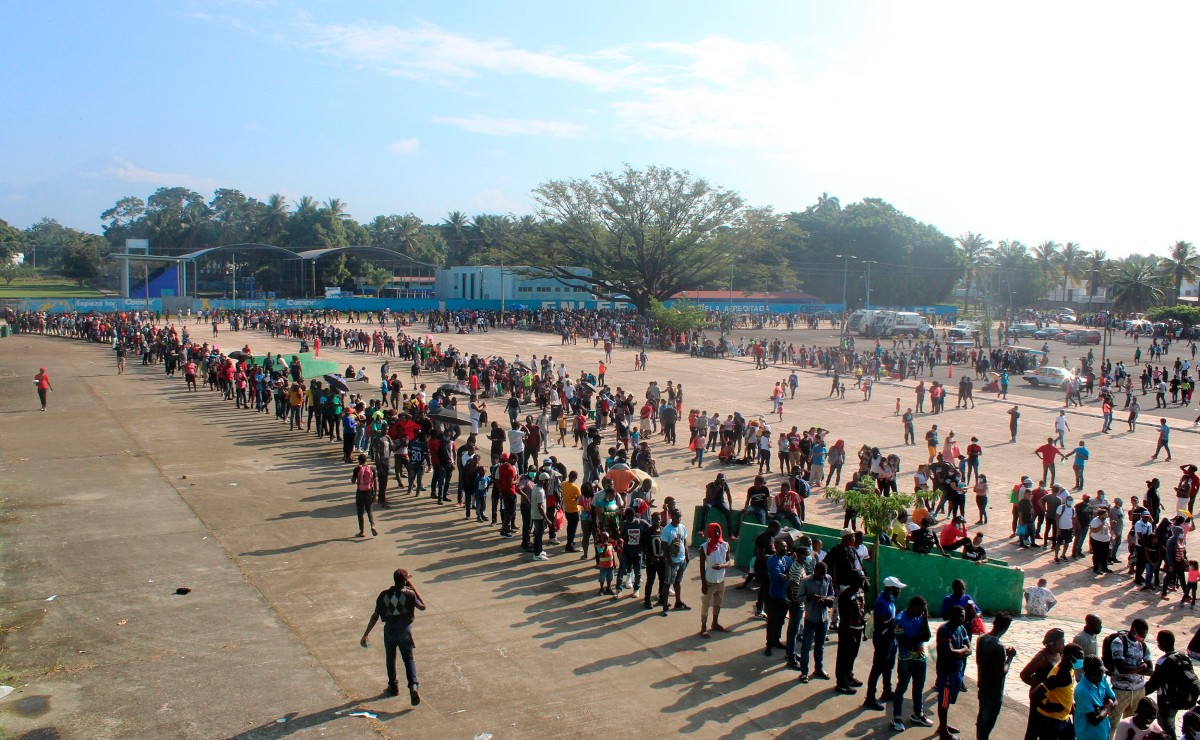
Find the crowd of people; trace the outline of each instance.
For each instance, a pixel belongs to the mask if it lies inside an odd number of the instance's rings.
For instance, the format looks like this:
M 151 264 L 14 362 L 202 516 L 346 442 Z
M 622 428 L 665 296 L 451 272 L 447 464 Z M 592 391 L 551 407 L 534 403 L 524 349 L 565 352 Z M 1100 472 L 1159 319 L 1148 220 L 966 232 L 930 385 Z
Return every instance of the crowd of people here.
M 341 443 L 342 461 L 352 466 L 359 537 L 376 534 L 373 508 L 393 506 L 400 492 L 461 508 L 465 519 L 498 527 L 500 538 L 517 538 L 530 559 L 548 560 L 555 545 L 594 563 L 598 595 L 619 598 L 625 590 L 664 616 L 688 610 L 686 570 L 693 559 L 699 561 L 701 639 L 729 630 L 720 620 L 733 543 L 745 521 L 767 526 L 755 541 L 755 563 L 743 587 L 758 581 L 755 614 L 764 620 L 766 655 L 779 649 L 800 682 L 831 679 L 835 690 L 849 695 L 866 685 L 865 707 L 892 711 L 892 727 L 904 730 L 903 697 L 912 688 L 911 725 L 934 726 L 924 709 L 925 645 L 935 637 L 936 722 L 942 739 L 960 733 L 948 719 L 972 653 L 978 662 L 980 707 L 975 736 L 987 737 L 996 719 L 1005 674 L 1014 655 L 1000 643 L 1010 619 L 999 615 L 986 635 L 981 613 L 961 581 L 956 581 L 934 630 L 924 598 L 897 606 L 905 584 L 892 574 L 874 589 L 863 565 L 871 556 L 854 510 L 845 510 L 841 542 L 827 550 L 820 539 L 798 533 L 806 517 L 805 501 L 825 486 L 841 486 L 847 446 L 821 427 L 775 429 L 761 416 L 686 408 L 683 385 L 652 380 L 638 393 L 605 384 L 606 363 L 573 374 L 551 357 L 482 357 L 437 340 L 454 326 L 467 333 L 503 326 L 489 314 L 427 317 L 425 337 L 411 331 L 422 319 L 401 313 L 352 318 L 361 328 L 338 327 L 336 317 L 262 311 L 199 317 L 213 328 L 209 342 L 193 338 L 187 324 L 164 323 L 138 313 L 14 316 L 13 326 L 111 345 L 122 371 L 127 353 L 182 380 L 191 393 L 206 389 L 235 408 L 270 414 L 294 431 Z M 1087 544 L 1096 573 L 1111 573 L 1125 542 L 1129 575 L 1142 587 L 1177 593 L 1194 607 L 1198 569 L 1185 550 L 1199 479 L 1195 465 L 1183 466 L 1174 509 L 1163 506 L 1155 478 L 1140 501 L 1084 493 L 1085 443 L 1065 453 L 1066 428 L 1036 451 L 1043 468 L 1038 486 L 1025 476 L 1010 490 L 1015 547 L 1053 549 L 1055 562 L 1080 559 Z M 967 495 L 973 491 L 981 525 L 986 522 L 990 490 L 977 437 L 960 450 L 958 438 L 933 426 L 925 436 L 928 457 L 914 475 L 914 497 L 880 533 L 886 545 L 986 562 L 983 538 L 966 527 Z M 1068 671 L 1049 666 L 1031 692 L 1030 737 L 1051 737 L 1049 728 L 1083 720 L 1091 727 L 1148 726 L 1140 698 L 1121 701 L 1122 682 L 1113 673 L 1114 698 L 1105 702 L 1102 676 L 1086 655 Z M 893 371 L 903 377 L 941 361 L 937 344 L 921 342 L 858 353 L 852 347 L 802 348 L 755 341 L 748 350 L 759 362 L 822 370 L 844 395 L 843 375 L 853 375 L 856 388 Z M 671 496 L 658 502 L 653 444 L 688 445 L 695 465 L 704 466 L 704 452 L 715 452 L 721 469 L 705 489 L 703 507 L 716 510 L 726 524 L 708 523 L 699 548 L 693 548 L 684 514 Z M 319 349 L 320 343 L 373 357 L 380 369 L 350 366 L 333 377 L 306 378 L 298 356 L 255 356 L 248 340 L 232 353 L 219 349 L 220 326 L 263 331 Z M 566 345 L 584 336 L 607 353 L 650 327 L 621 315 L 542 311 L 511 318 L 511 325 L 558 333 Z M 397 693 L 395 651 L 404 659 L 413 704 L 419 702 L 410 633 L 413 609 L 425 609 L 407 573 L 397 572 L 395 586 L 382 594 L 367 634 L 379 618 L 385 622 L 390 693 Z M 863 444 L 846 485 L 887 496 L 899 493 L 900 457 Z M 946 387 L 918 385 L 916 411 L 901 412 L 906 444 L 916 445 L 914 420 L 929 393 L 936 414 L 944 408 Z M 759 473 L 736 508 L 725 468 L 757 464 Z M 798 380 L 794 369 L 769 395 L 780 422 L 784 401 L 795 397 Z M 1043 582 L 1026 594 L 1030 614 L 1049 611 L 1055 598 Z M 858 648 L 869 635 L 874 653 L 867 682 L 853 674 Z M 1055 463 L 1070 458 L 1076 481 L 1070 492 L 1056 482 Z M 824 646 L 831 631 L 838 637 L 833 677 L 825 673 Z M 973 405 L 969 377 L 959 384 L 959 406 Z M 1160 695 L 1154 718 L 1167 708 L 1190 709 Z M 565 458 L 568 440 L 579 455 L 578 469 Z M 348 379 L 367 381 L 363 392 L 351 392 Z M 38 391 L 49 390 L 49 375 L 41 371 Z M 549 454 L 555 430 L 563 453 Z M 686 443 L 676 426 L 687 420 Z

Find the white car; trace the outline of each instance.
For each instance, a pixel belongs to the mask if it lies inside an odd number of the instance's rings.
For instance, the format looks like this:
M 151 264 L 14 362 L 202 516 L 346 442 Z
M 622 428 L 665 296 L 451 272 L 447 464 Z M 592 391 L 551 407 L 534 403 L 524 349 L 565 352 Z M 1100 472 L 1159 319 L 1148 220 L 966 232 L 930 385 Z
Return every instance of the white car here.
M 1034 386 L 1045 386 L 1055 388 L 1060 388 L 1068 381 L 1075 377 L 1073 372 L 1065 368 L 1045 366 L 1032 371 L 1028 371 L 1023 374 L 1024 379 Z

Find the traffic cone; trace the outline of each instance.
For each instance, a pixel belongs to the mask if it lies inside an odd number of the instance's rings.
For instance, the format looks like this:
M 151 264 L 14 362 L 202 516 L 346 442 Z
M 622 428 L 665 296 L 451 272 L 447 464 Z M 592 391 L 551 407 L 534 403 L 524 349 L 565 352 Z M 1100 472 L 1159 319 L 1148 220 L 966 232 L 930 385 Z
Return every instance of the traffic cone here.
M 948 363 L 948 378 L 952 378 L 953 376 L 953 365 L 952 363 Z

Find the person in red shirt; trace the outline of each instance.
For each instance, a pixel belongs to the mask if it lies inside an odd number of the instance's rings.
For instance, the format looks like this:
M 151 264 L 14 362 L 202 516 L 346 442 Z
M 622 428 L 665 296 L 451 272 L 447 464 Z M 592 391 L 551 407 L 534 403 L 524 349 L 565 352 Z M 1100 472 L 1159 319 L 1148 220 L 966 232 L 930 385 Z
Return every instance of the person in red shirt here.
M 963 547 L 971 542 L 965 523 L 965 518 L 960 515 L 954 517 L 953 521 L 945 525 L 940 532 L 939 541 L 942 547 L 943 554 L 948 556 L 949 551 Z
M 1047 438 L 1047 443 L 1036 449 L 1033 454 L 1040 457 L 1042 462 L 1042 478 L 1049 481 L 1052 486 L 1056 480 L 1055 462 L 1061 457 L 1065 459 L 1065 455 L 1061 453 L 1055 444 L 1054 438 Z
M 979 476 L 979 460 L 982 453 L 982 448 L 980 445 L 977 437 L 972 436 L 970 443 L 966 449 L 967 465 L 967 471 L 965 483 L 970 484 L 973 476 L 977 483 Z
M 509 453 L 505 452 L 500 457 L 501 461 L 497 469 L 494 501 L 499 500 L 503 508 L 501 515 L 501 528 L 500 537 L 505 538 L 510 538 L 514 536 L 517 493 L 516 489 L 517 469 L 511 462 Z
M 33 379 L 35 383 L 40 402 L 40 410 L 45 412 L 47 405 L 47 394 L 53 390 L 46 368 L 42 367 Z

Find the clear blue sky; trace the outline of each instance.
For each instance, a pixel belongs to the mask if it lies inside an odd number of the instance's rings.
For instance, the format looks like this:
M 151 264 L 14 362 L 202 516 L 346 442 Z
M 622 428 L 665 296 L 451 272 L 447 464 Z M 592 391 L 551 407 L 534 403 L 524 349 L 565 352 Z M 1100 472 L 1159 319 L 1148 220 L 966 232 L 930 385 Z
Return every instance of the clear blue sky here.
M 209 195 L 214 187 L 235 187 L 250 195 L 341 197 L 357 219 L 410 211 L 434 223 L 451 211 L 528 213 L 530 189 L 546 179 L 584 176 L 625 163 L 684 168 L 780 211 L 803 209 L 825 190 L 845 202 L 879 196 L 954 236 L 968 229 L 998 239 L 1074 241 L 1118 255 L 1164 251 L 1176 239 L 1200 240 L 1197 210 L 1196 63 L 1192 31 L 1200 25 L 1200 5 L 1076 3 L 846 3 L 608 2 L 434 3 L 228 0 L 96 2 L 9 3 L 0 63 L 7 72 L 0 128 L 0 217 L 22 228 L 46 215 L 78 228 L 99 229 L 99 213 L 124 194 L 147 196 L 159 185 L 187 185 Z

